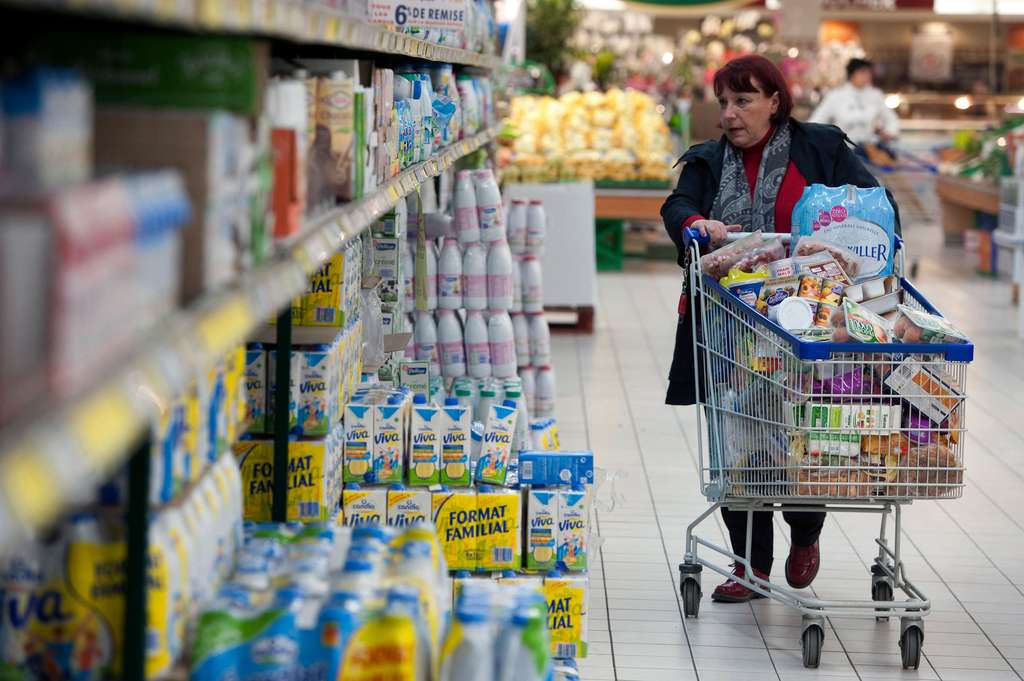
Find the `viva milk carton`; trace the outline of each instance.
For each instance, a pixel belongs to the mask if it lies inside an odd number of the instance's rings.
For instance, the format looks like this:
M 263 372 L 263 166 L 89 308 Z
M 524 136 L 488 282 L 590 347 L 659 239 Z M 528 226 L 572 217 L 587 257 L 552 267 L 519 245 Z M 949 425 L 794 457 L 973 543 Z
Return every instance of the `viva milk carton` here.
M 430 521 L 432 512 L 431 494 L 428 490 L 408 489 L 401 485 L 391 485 L 387 493 L 387 507 L 386 520 L 387 524 L 399 528 L 405 528 L 417 523 Z
M 441 483 L 456 486 L 468 486 L 471 482 L 470 460 L 471 448 L 470 436 L 471 416 L 469 406 L 460 406 L 458 398 L 453 397 L 445 399 L 445 405 L 441 412 L 441 468 L 440 475 Z
M 374 405 L 374 443 L 372 461 L 372 482 L 380 484 L 401 483 L 402 479 L 406 426 L 406 407 L 401 395 L 392 395 L 385 404 Z
M 481 453 L 476 472 L 476 478 L 478 482 L 502 485 L 506 482 L 508 465 L 516 426 L 517 406 L 514 401 L 507 400 L 501 405 L 491 405 L 488 413 L 486 427 L 484 432 Z
M 532 570 L 550 570 L 556 566 L 559 533 L 558 514 L 558 492 L 553 490 L 530 489 L 527 494 L 526 505 L 526 555 L 525 568 Z
M 368 524 L 377 525 L 385 523 L 387 504 L 387 494 L 388 490 L 380 488 L 362 488 L 357 484 L 349 484 L 342 492 L 342 521 L 345 526 L 354 527 Z
M 586 493 L 582 485 L 575 485 L 570 489 L 561 489 L 557 490 L 558 502 L 558 542 L 557 559 L 559 567 L 571 571 L 586 571 L 588 566 L 589 512 Z
M 413 403 L 410 431 L 410 448 L 408 472 L 408 481 L 411 486 L 427 486 L 439 484 L 441 480 L 441 464 L 442 412 L 435 405 L 427 403 L 426 396 L 416 393 Z
M 372 459 L 374 444 L 374 433 L 373 422 L 374 410 L 372 405 L 359 403 L 354 401 L 346 405 L 344 419 L 345 434 L 344 439 L 344 461 L 343 478 L 344 482 L 366 482 L 372 475 Z

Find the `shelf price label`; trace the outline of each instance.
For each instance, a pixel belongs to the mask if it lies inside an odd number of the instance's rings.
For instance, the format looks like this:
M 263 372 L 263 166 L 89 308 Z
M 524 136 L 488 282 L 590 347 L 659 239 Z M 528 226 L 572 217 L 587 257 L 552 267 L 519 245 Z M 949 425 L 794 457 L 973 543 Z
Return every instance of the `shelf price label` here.
M 370 23 L 415 28 L 450 29 L 463 29 L 467 16 L 467 0 L 371 0 L 369 4 L 369 15 Z

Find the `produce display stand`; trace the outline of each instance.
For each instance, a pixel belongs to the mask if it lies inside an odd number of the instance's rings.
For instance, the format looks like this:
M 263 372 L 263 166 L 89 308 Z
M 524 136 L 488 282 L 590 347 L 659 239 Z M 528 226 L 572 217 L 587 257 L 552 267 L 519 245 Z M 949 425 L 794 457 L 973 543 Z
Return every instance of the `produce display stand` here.
M 617 219 L 632 220 L 661 221 L 661 207 L 671 190 L 668 186 L 661 188 L 607 188 L 599 186 L 595 190 L 595 217 L 599 219 Z
M 61 487 L 60 462 L 84 462 L 94 479 L 106 480 L 128 462 L 126 587 L 123 680 L 140 681 L 145 678 L 146 584 L 152 416 L 141 394 L 170 403 L 184 395 L 190 378 L 211 368 L 229 349 L 240 344 L 267 319 L 277 318 L 274 456 L 273 520 L 286 520 L 287 496 L 291 330 L 290 301 L 306 290 L 308 278 L 348 242 L 421 185 L 494 140 L 500 128 L 495 126 L 443 149 L 429 159 L 409 167 L 362 198 L 307 219 L 298 237 L 277 245 L 268 260 L 226 286 L 204 294 L 168 316 L 121 363 L 86 392 L 3 428 L 0 444 L 0 554 L 10 554 L 23 542 L 46 531 L 64 514 L 81 491 Z M 297 3 L 280 0 L 197 0 L 193 3 L 158 3 L 127 0 L 112 3 L 101 0 L 2 0 L 0 11 L 21 10 L 37 18 L 42 31 L 55 11 L 79 18 L 92 17 L 121 25 L 126 29 L 160 27 L 175 30 L 281 39 L 303 46 L 336 46 L 348 55 L 408 57 L 487 69 L 498 65 L 496 57 L 429 43 Z M 193 12 L 165 11 L 183 7 L 195 8 Z
M 944 175 L 939 175 L 936 179 L 936 192 L 940 200 L 943 231 L 946 243 L 962 243 L 965 230 L 974 226 L 975 222 L 974 212 L 978 211 L 995 216 L 999 214 L 999 186 L 990 181 L 976 181 Z

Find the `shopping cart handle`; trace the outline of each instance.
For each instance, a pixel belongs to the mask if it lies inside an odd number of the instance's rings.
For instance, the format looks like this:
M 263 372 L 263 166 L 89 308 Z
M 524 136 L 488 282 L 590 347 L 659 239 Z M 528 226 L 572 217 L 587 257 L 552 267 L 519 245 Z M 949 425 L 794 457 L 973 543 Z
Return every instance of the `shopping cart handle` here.
M 683 235 L 684 243 L 688 245 L 692 241 L 696 241 L 699 245 L 704 245 L 710 243 L 710 235 L 706 234 L 695 228 L 691 227 L 683 228 Z

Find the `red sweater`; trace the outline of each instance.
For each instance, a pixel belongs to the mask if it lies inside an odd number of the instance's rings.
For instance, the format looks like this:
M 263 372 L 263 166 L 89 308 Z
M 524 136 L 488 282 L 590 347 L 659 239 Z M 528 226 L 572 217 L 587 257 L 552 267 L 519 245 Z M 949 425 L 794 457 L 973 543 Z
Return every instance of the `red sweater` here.
M 806 180 L 790 159 L 776 198 L 775 209 L 775 232 L 789 232 L 791 228 L 792 211 L 807 184 Z M 764 149 L 774 131 L 773 127 L 755 146 L 742 150 L 743 161 L 745 173 L 751 193 L 753 194 Z M 686 219 L 683 227 L 688 229 L 695 220 L 706 219 L 702 216 L 696 215 Z

